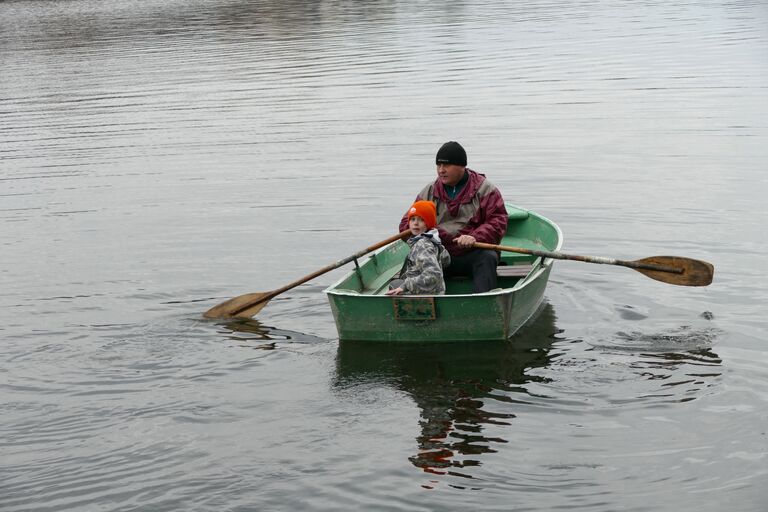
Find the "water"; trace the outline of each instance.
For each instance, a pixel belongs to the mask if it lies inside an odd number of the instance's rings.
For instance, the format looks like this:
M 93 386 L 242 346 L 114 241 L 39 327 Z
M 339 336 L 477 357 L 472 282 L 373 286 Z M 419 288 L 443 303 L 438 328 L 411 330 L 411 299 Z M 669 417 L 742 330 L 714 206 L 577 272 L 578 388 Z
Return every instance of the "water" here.
M 764 510 L 768 482 L 765 253 L 768 88 L 768 10 L 762 2 L 454 2 L 139 1 L 0 1 L 0 412 L 0 510 L 556 510 Z M 572 262 L 556 263 L 541 316 L 507 343 L 440 346 L 376 346 L 340 343 L 322 289 L 343 274 L 335 270 L 274 300 L 251 322 L 202 321 L 201 312 L 233 295 L 276 288 L 393 234 L 401 214 L 433 173 L 434 151 L 451 138 L 468 148 L 470 166 L 487 174 L 509 200 L 542 213 L 561 225 L 565 252 L 631 259 L 670 253 L 708 260 L 716 266 L 715 282 L 705 289 L 667 286 L 627 269 Z

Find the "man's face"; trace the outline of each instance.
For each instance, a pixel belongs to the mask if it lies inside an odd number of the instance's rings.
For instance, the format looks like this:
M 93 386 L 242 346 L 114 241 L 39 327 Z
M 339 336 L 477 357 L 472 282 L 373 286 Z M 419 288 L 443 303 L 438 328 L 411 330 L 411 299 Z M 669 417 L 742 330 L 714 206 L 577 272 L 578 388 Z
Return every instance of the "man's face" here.
M 438 177 L 443 184 L 449 186 L 455 186 L 460 181 L 464 174 L 465 170 L 465 166 L 440 163 L 436 168 Z

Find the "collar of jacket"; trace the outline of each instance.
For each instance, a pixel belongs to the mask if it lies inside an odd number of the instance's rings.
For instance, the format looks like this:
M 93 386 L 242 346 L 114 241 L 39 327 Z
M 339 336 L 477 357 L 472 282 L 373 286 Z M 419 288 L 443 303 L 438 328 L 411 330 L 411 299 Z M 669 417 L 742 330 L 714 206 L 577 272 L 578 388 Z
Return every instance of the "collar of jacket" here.
M 438 230 L 434 228 L 426 232 L 415 236 L 410 237 L 407 241 L 411 247 L 415 243 L 420 239 L 426 239 L 430 240 L 433 244 L 438 245 L 442 245 Z
M 458 215 L 460 205 L 471 202 L 476 193 L 482 184 L 486 179 L 485 175 L 472 170 L 466 167 L 466 172 L 469 177 L 467 183 L 455 198 L 451 199 L 448 195 L 441 181 L 437 179 L 433 188 L 433 193 L 436 199 L 447 204 L 452 217 Z

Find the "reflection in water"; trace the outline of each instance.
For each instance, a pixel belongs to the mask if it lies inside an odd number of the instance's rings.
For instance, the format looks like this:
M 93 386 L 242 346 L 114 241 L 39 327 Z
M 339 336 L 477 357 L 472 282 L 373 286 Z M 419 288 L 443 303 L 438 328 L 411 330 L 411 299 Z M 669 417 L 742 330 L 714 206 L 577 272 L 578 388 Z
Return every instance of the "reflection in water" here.
M 232 319 L 218 324 L 224 329 L 222 332 L 227 335 L 228 339 L 245 342 L 248 342 L 248 345 L 258 349 L 269 350 L 275 349 L 278 342 L 305 343 L 323 341 L 323 339 L 303 333 L 285 330 L 263 325 L 257 319 Z M 267 343 L 253 344 L 254 341 Z
M 488 407 L 494 402 L 525 403 L 528 395 L 526 382 L 546 382 L 544 378 L 531 373 L 530 369 L 547 367 L 553 357 L 550 353 L 557 332 L 553 308 L 547 303 L 536 321 L 508 342 L 485 342 L 438 344 L 396 344 L 340 342 L 337 357 L 337 386 L 346 386 L 363 380 L 384 381 L 408 393 L 421 410 L 421 432 L 417 439 L 418 453 L 408 459 L 426 472 L 472 478 L 468 468 L 481 465 L 480 455 L 495 452 L 494 445 L 509 442 L 503 438 L 484 435 L 487 425 L 511 425 L 516 414 L 508 412 L 497 412 Z M 521 393 L 520 398 L 514 398 L 514 393 Z

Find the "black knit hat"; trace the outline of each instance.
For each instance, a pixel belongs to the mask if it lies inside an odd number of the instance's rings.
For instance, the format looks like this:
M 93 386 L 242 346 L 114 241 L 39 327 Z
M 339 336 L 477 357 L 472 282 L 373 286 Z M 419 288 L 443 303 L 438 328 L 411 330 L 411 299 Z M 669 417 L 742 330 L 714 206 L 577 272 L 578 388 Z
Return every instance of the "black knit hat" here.
M 463 166 L 467 166 L 467 156 L 463 147 L 458 142 L 450 141 L 443 144 L 438 151 L 436 155 L 436 165 L 445 164 L 451 164 Z

